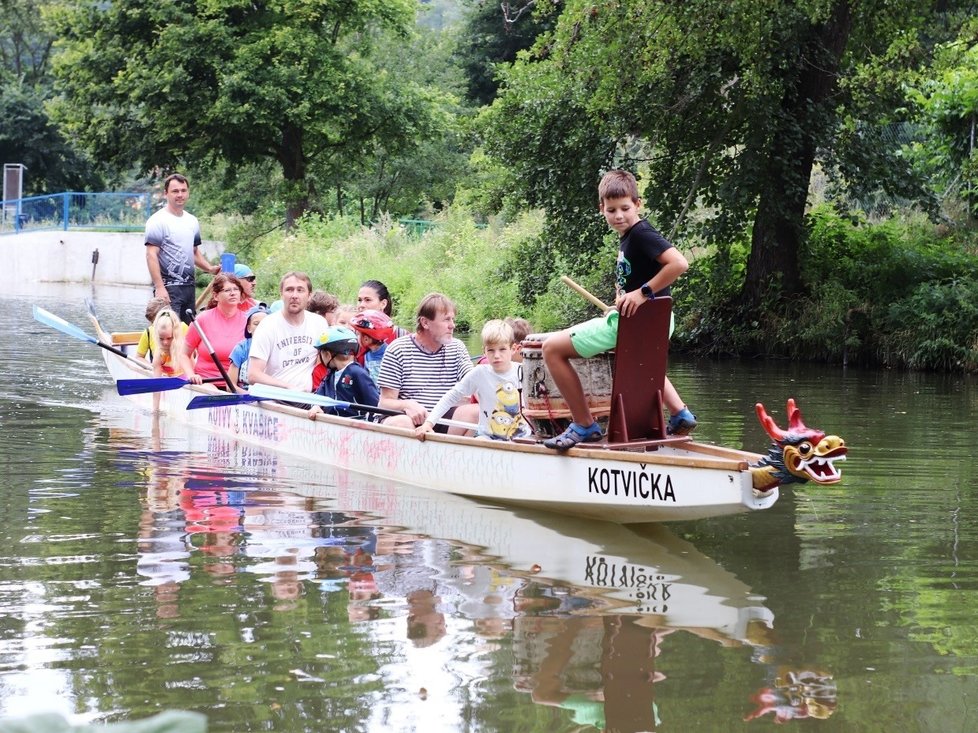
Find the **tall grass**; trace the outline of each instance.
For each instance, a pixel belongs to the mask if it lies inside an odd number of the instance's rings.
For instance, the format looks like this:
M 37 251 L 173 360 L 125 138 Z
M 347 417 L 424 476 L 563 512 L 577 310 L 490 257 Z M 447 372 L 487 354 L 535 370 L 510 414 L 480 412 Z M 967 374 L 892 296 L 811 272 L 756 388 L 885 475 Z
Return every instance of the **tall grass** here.
M 273 232 L 250 246 L 243 246 L 247 232 L 236 233 L 241 258 L 260 273 L 258 293 L 268 300 L 276 299 L 279 279 L 288 271 L 297 270 L 310 274 L 314 287 L 335 294 L 342 303 L 355 304 L 358 288 L 365 280 L 379 280 L 386 284 L 394 300 L 394 322 L 412 328 L 416 306 L 425 294 L 436 290 L 456 301 L 459 330 L 478 330 L 485 320 L 510 316 L 532 317 L 532 309 L 522 304 L 514 271 L 519 252 L 540 235 L 542 216 L 528 213 L 515 222 L 479 227 L 465 211 L 450 211 L 437 218 L 435 227 L 418 237 L 395 221 L 386 218 L 366 228 L 351 217 L 330 217 L 306 216 L 290 233 Z M 237 246 L 230 240 L 228 249 Z

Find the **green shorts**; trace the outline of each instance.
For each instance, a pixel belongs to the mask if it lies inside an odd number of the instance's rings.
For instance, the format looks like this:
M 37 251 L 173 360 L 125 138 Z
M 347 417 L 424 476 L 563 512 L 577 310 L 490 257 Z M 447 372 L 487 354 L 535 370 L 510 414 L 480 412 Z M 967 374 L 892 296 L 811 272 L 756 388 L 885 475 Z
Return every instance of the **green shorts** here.
M 592 319 L 572 327 L 570 331 L 570 338 L 573 346 L 578 355 L 583 358 L 589 358 L 615 348 L 617 340 L 619 313 L 613 310 L 604 316 Z M 670 338 L 674 330 L 674 314 L 670 314 Z

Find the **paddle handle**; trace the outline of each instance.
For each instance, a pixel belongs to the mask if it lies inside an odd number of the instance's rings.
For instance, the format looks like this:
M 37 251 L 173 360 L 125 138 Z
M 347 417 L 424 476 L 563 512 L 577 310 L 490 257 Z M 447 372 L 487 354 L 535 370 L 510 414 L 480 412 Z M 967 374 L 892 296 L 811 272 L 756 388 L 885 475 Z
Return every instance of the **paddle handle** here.
M 560 278 L 566 285 L 590 302 L 605 312 L 613 310 L 612 306 L 607 305 L 583 287 L 569 277 L 565 275 Z
M 195 308 L 199 310 L 202 306 L 208 299 L 210 295 L 213 288 L 213 280 L 211 280 L 204 289 L 198 297 L 195 302 Z
M 199 325 L 195 316 L 193 309 L 188 308 L 185 312 L 197 330 L 211 358 L 227 385 L 231 394 L 235 393 L 236 389 L 225 368 L 216 354 L 204 331 Z
M 120 349 L 105 343 L 100 340 L 96 340 L 95 343 L 102 348 L 107 350 L 124 358 L 129 359 L 131 358 L 126 352 Z

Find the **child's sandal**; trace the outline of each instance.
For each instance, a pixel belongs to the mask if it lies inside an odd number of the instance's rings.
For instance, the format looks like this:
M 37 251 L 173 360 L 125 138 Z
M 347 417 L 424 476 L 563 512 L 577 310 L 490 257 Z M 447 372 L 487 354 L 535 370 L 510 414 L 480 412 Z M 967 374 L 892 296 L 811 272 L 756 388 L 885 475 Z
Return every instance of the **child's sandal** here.
M 600 428 L 596 422 L 588 427 L 582 427 L 576 423 L 572 422 L 564 432 L 559 435 L 544 441 L 543 445 L 548 448 L 560 451 L 564 451 L 569 449 L 580 443 L 600 441 L 603 436 Z

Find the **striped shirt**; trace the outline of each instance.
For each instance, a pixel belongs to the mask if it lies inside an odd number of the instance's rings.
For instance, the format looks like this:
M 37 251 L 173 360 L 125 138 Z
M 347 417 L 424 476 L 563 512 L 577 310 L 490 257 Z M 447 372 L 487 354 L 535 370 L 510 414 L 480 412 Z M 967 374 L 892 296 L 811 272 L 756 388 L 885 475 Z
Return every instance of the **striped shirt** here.
M 398 390 L 398 399 L 415 400 L 430 411 L 446 393 L 472 369 L 471 358 L 462 342 L 455 338 L 431 355 L 418 346 L 413 334 L 396 338 L 386 349 L 378 375 L 378 384 L 381 389 L 390 388 Z

